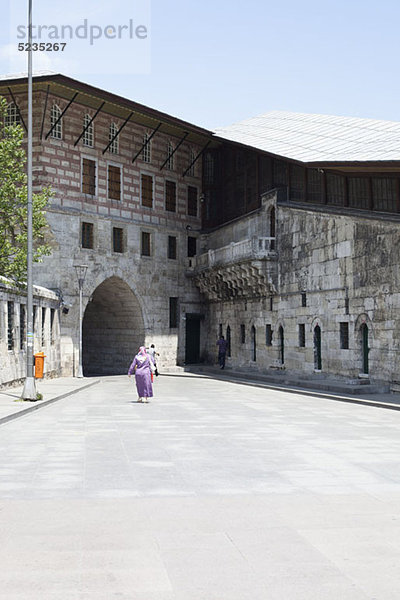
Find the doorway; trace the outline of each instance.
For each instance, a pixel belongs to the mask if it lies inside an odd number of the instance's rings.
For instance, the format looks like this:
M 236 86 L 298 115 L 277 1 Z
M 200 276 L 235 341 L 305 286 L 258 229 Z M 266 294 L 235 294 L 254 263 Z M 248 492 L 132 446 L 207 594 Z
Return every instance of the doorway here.
M 201 315 L 193 313 L 186 313 L 185 349 L 185 364 L 194 364 L 200 362 L 200 325 Z

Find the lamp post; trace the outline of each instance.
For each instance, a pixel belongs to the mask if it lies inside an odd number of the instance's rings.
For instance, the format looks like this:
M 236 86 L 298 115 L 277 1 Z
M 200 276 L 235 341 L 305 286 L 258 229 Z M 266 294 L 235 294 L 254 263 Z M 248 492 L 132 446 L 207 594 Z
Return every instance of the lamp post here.
M 74 265 L 74 269 L 75 268 L 79 286 L 79 364 L 77 378 L 83 378 L 82 357 L 82 331 L 83 309 L 83 284 L 85 279 L 88 266 L 86 265 Z
M 22 398 L 25 400 L 35 401 L 37 398 L 34 374 L 33 351 L 34 338 L 33 327 L 33 275 L 32 271 L 33 253 L 33 220 L 32 197 L 32 49 L 32 0 L 29 0 L 28 7 L 28 129 L 27 174 L 27 326 L 26 373 L 26 377 L 22 394 Z

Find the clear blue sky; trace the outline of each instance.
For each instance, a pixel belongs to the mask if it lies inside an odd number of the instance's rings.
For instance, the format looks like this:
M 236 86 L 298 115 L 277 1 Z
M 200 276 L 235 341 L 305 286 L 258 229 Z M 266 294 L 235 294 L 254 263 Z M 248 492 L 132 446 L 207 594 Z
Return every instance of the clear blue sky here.
M 50 59 L 48 67 L 211 129 L 272 110 L 284 110 L 377 118 L 400 121 L 399 33 L 400 7 L 398 0 L 334 0 L 283 0 L 271 2 L 267 0 L 212 0 L 150 0 L 151 13 L 148 42 L 151 47 L 151 64 L 145 73 L 114 73 L 109 63 L 101 73 L 102 60 L 100 52 L 94 69 L 93 57 L 86 60 L 80 51 L 79 70 L 65 57 L 58 56 L 58 62 Z M 115 0 L 109 4 L 101 0 L 87 0 L 83 3 L 73 1 L 58 4 L 58 21 L 102 18 L 97 11 L 108 11 L 115 24 L 134 17 L 141 0 Z M 103 40 L 102 47 L 108 54 L 112 65 L 123 65 L 123 58 L 130 50 Z M 17 44 L 16 34 L 7 19 L 0 24 L 3 46 Z M 54 0 L 33 0 L 35 14 L 47 14 L 54 9 Z M 4 52 L 0 56 L 0 70 L 2 74 L 9 72 L 9 65 Z M 132 65 L 136 56 L 129 56 Z

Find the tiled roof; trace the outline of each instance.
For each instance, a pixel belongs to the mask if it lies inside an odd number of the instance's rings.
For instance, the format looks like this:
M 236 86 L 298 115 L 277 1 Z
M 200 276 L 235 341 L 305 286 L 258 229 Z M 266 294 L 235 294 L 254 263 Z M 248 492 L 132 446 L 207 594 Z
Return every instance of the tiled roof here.
M 400 123 L 396 122 L 379 120 L 277 111 L 272 111 L 265 114 L 216 130 L 216 135 L 231 141 L 238 142 L 274 154 L 304 162 L 391 161 L 400 159 Z

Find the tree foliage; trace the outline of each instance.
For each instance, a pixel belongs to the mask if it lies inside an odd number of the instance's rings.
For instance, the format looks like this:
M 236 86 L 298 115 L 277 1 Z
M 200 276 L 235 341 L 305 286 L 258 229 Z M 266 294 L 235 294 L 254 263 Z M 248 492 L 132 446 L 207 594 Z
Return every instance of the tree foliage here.
M 28 200 L 27 183 L 27 176 L 25 170 L 26 154 L 22 146 L 24 134 L 22 126 L 15 124 L 5 126 L 5 119 L 7 112 L 7 101 L 0 97 L 0 275 L 7 277 L 19 282 L 26 281 L 27 263 L 27 204 Z M 43 256 L 50 254 L 50 248 L 44 241 L 44 232 L 47 225 L 45 214 L 45 209 L 52 194 L 50 188 L 44 188 L 41 193 L 33 194 L 32 200 L 33 216 L 33 237 L 34 243 L 33 260 L 39 263 Z

